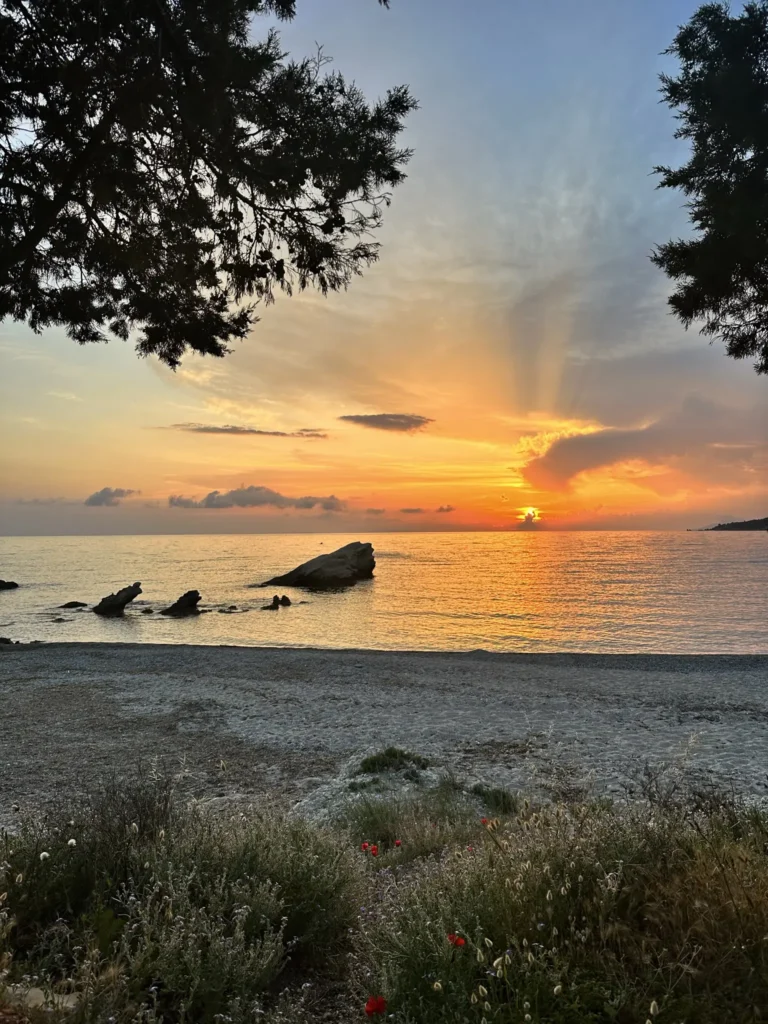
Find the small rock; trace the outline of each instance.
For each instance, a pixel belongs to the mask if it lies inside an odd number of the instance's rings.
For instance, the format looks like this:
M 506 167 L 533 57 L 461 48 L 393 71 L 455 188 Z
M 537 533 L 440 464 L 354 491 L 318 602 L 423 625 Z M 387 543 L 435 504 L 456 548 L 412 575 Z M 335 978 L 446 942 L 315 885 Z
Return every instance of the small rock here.
M 281 607 L 280 598 L 278 595 L 274 595 L 272 602 L 268 605 L 263 606 L 261 610 L 277 610 Z
M 109 617 L 122 616 L 127 605 L 142 593 L 141 584 L 137 582 L 132 585 L 119 590 L 116 594 L 111 594 L 101 600 L 93 610 L 96 614 Z
M 282 595 L 280 599 L 280 605 L 286 607 L 291 606 L 291 602 L 290 598 L 286 595 Z
M 53 620 L 54 623 L 64 623 L 68 621 L 70 621 L 63 617 L 55 617 Z
M 191 590 L 186 592 L 172 605 L 165 609 L 161 610 L 160 614 L 173 617 L 185 617 L 200 614 L 200 611 L 197 606 L 202 598 L 198 590 Z
M 9 590 L 16 589 L 19 587 L 18 583 L 11 581 L 0 580 L 0 590 Z
M 87 603 L 78 601 L 69 601 L 58 607 L 62 609 L 71 609 L 82 608 L 87 607 Z
M 233 606 L 229 606 L 228 611 L 234 611 L 238 610 L 237 606 L 235 605 L 231 605 Z
M 154 609 L 150 608 L 144 608 L 141 613 L 145 615 L 155 614 L 154 613 Z

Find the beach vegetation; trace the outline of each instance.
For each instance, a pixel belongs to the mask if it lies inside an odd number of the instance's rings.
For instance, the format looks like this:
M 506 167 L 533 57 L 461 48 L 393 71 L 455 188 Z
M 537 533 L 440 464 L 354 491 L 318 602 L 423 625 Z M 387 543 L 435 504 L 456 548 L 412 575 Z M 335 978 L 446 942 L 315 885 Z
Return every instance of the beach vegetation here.
M 47 1019 L 116 1023 L 332 1021 L 392 1020 L 397 1024 L 529 1024 L 639 1024 L 741 1022 L 765 1019 L 768 994 L 768 811 L 734 796 L 646 776 L 646 792 L 618 801 L 542 802 L 523 796 L 477 810 L 480 794 L 443 783 L 402 796 L 349 795 L 334 822 L 323 826 L 299 820 L 270 801 L 218 812 L 184 800 L 162 779 L 113 786 L 59 814 L 22 822 L 17 831 L 5 835 L 0 853 L 0 981 L 9 995 L 31 984 L 71 998 Z

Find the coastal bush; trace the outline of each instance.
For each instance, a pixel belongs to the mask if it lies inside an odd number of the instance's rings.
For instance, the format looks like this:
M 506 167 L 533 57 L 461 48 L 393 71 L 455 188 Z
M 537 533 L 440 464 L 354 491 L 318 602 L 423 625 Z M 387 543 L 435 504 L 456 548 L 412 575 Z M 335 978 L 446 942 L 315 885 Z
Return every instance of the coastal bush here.
M 471 792 L 480 799 L 488 811 L 494 814 L 508 815 L 518 813 L 522 803 L 520 795 L 502 787 L 492 787 L 482 783 L 478 783 L 472 787 Z
M 0 978 L 76 995 L 73 1024 L 240 1024 L 257 1019 L 267 1024 L 354 1024 L 370 1017 L 402 1024 L 658 1024 L 760 1021 L 768 1016 L 768 812 L 714 791 L 653 785 L 644 800 L 541 804 L 463 790 L 457 780 L 446 777 L 439 785 L 398 798 L 357 795 L 329 829 L 286 817 L 269 804 L 225 814 L 183 802 L 164 780 L 145 779 L 133 786 L 112 786 L 68 813 L 4 836 L 0 860 Z M 490 806 L 496 800 L 513 812 L 491 817 Z M 476 806 L 485 797 L 488 819 Z
M 1 886 L 5 923 L 5 952 L 12 955 L 11 978 L 34 972 L 53 985 L 68 978 L 80 990 L 88 991 L 88 1005 L 95 1013 L 108 1004 L 113 1015 L 132 1014 L 137 1006 L 169 1018 L 208 1022 L 223 1014 L 234 1020 L 249 1019 L 259 998 L 274 989 L 286 971 L 327 968 L 348 948 L 350 930 L 356 919 L 363 876 L 359 860 L 329 832 L 286 817 L 268 806 L 229 816 L 215 816 L 174 800 L 166 781 L 142 780 L 134 786 L 110 787 L 96 799 L 83 803 L 59 819 L 23 825 L 18 834 L 3 836 Z
M 660 1020 L 698 1022 L 758 1020 L 768 1006 L 768 851 L 765 815 L 742 808 L 736 819 L 668 811 L 665 816 L 652 806 L 619 810 L 595 803 L 568 808 L 554 805 L 503 823 L 488 822 L 485 842 L 425 864 L 401 881 L 393 877 L 374 915 L 363 925 L 366 968 L 375 972 L 374 987 L 384 992 L 396 1020 L 433 1024 L 483 1019 L 504 1024 L 532 1021 L 568 1024 L 585 1021 L 645 1022 L 660 1013 Z

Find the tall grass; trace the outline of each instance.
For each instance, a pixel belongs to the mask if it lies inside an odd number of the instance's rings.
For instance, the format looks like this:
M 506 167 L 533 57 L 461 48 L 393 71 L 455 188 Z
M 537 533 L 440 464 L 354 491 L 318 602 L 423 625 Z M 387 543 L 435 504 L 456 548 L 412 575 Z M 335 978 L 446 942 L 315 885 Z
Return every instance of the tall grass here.
M 268 804 L 231 816 L 215 816 L 178 801 L 166 781 L 145 778 L 130 786 L 113 786 L 55 820 L 26 824 L 17 835 L 4 837 L 0 858 L 0 958 L 8 983 L 32 976 L 44 987 L 75 992 L 77 1003 L 68 1013 L 77 1024 L 244 1024 L 248 1021 L 344 1024 L 366 1020 L 365 1007 L 399 1024 L 582 1024 L 657 1024 L 741 1022 L 768 1019 L 768 815 L 735 799 L 650 788 L 644 800 L 617 805 L 598 801 L 537 806 L 500 790 L 466 793 L 454 780 L 404 798 L 362 796 L 352 800 L 329 830 L 292 819 Z M 498 809 L 498 818 L 479 808 L 478 798 Z

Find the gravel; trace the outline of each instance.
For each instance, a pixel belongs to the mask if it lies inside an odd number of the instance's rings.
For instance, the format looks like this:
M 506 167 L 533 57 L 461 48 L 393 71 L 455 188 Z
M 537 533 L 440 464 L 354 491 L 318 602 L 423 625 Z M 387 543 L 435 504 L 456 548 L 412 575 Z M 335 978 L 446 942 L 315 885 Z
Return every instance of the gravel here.
M 157 757 L 183 772 L 193 793 L 201 797 L 229 800 L 268 791 L 312 814 L 320 814 L 344 791 L 363 755 L 392 744 L 423 753 L 438 770 L 450 771 L 465 780 L 552 791 L 589 786 L 599 792 L 616 792 L 647 763 L 672 763 L 753 796 L 768 796 L 768 656 L 536 655 L 429 653 L 75 643 L 0 647 L 0 826 L 14 819 L 13 803 L 36 808 Z

